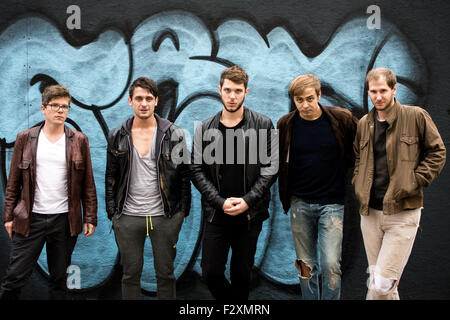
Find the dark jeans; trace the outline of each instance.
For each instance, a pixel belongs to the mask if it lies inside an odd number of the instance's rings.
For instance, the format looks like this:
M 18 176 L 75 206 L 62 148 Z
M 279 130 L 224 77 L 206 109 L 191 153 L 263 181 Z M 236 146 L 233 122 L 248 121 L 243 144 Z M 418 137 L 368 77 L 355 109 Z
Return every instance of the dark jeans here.
M 249 224 L 213 224 L 206 222 L 203 240 L 202 251 L 202 274 L 207 284 L 210 291 L 216 300 L 248 300 L 250 282 L 251 280 L 251 270 L 253 266 L 258 237 L 262 228 L 262 222 L 258 222 Z M 230 266 L 230 275 L 231 285 L 224 275 L 230 247 L 232 251 Z
M 34 269 L 44 244 L 46 244 L 47 262 L 50 275 L 48 281 L 50 299 L 65 299 L 67 293 L 66 276 L 66 271 L 71 262 L 71 256 L 76 243 L 77 237 L 71 237 L 69 228 L 68 213 L 56 214 L 40 214 L 32 213 L 29 236 L 25 237 L 16 233 L 13 234 L 12 244 L 10 256 L 10 260 L 6 274 L 1 285 L 1 299 L 18 299 L 22 288 L 26 284 Z

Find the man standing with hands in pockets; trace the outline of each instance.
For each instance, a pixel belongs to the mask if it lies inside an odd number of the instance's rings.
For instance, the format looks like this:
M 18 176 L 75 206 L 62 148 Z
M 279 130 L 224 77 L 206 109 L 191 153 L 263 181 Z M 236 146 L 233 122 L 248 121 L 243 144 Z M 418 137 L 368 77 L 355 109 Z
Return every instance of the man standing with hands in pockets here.
M 434 178 L 438 176 L 445 164 L 446 152 L 445 146 L 435 125 L 427 111 L 419 107 L 402 105 L 395 97 L 397 86 L 397 80 L 394 72 L 385 68 L 378 68 L 370 71 L 366 77 L 366 87 L 373 106 L 372 110 L 360 120 L 354 144 L 355 158 L 355 167 L 353 181 L 356 195 L 360 202 L 361 227 L 370 273 L 369 287 L 366 298 L 372 300 L 399 300 L 398 284 L 411 252 L 419 224 L 423 202 L 423 187 L 429 186 Z

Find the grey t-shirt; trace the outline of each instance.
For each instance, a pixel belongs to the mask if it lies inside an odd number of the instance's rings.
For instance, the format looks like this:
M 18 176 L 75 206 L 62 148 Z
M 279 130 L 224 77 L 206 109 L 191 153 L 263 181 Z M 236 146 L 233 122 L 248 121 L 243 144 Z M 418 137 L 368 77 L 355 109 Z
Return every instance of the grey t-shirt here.
M 133 154 L 131 164 L 131 168 L 128 193 L 123 210 L 123 214 L 137 216 L 157 216 L 164 215 L 164 209 L 158 183 L 158 178 L 156 164 L 155 146 L 156 142 L 156 133 L 155 131 L 150 151 L 147 155 L 141 156 L 136 148 L 132 145 L 132 150 Z

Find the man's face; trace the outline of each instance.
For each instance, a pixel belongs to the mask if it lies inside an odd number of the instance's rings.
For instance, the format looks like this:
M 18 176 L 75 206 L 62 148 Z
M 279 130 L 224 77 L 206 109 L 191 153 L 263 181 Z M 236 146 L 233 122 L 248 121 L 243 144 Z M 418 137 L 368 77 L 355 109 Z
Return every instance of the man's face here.
M 63 125 L 67 117 L 70 104 L 70 99 L 66 97 L 58 97 L 50 100 L 46 106 L 42 105 L 41 110 L 45 117 L 45 122 L 49 124 L 59 125 Z
M 318 95 L 316 91 L 313 87 L 307 87 L 301 95 L 294 96 L 294 102 L 296 106 L 299 111 L 301 117 L 306 120 L 314 120 L 318 118 L 321 114 L 321 110 L 318 101 L 319 101 L 321 92 L 320 91 Z
M 153 116 L 155 107 L 158 102 L 158 98 L 153 95 L 150 91 L 141 87 L 136 87 L 133 92 L 133 96 L 128 98 L 129 105 L 133 107 L 135 116 L 143 120 L 145 120 Z
M 235 112 L 239 110 L 243 104 L 245 98 L 250 88 L 245 88 L 243 83 L 239 84 L 232 81 L 228 79 L 225 79 L 222 85 L 218 87 L 224 107 L 228 112 Z
M 380 76 L 379 78 L 374 80 L 370 80 L 368 84 L 368 93 L 373 104 L 377 111 L 385 111 L 393 102 L 396 91 L 397 86 L 395 85 L 393 89 L 389 87 L 384 76 Z

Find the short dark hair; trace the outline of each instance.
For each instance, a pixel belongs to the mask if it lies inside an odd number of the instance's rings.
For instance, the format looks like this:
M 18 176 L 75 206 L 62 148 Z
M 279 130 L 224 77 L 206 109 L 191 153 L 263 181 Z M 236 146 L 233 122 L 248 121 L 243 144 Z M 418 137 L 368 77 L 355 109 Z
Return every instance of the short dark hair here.
M 382 67 L 370 70 L 366 76 L 366 79 L 365 84 L 368 90 L 369 88 L 369 81 L 373 80 L 377 80 L 382 76 L 384 77 L 386 81 L 388 86 L 392 89 L 393 89 L 397 82 L 396 74 L 391 70 L 386 68 L 380 68 Z
M 135 80 L 134 80 L 129 89 L 129 95 L 132 100 L 133 96 L 134 90 L 136 87 L 140 87 L 147 90 L 156 98 L 158 97 L 158 89 L 157 85 L 155 81 L 149 78 L 145 77 L 140 77 Z
M 56 84 L 57 85 L 52 85 L 45 87 L 44 91 L 42 93 L 42 105 L 46 106 L 52 99 L 57 98 L 61 98 L 61 97 L 65 98 L 69 98 L 69 103 L 71 99 L 71 95 L 68 89 L 62 85 Z
M 236 65 L 234 65 L 222 71 L 220 78 L 220 86 L 222 87 L 224 80 L 227 79 L 231 81 L 236 83 L 241 84 L 243 83 L 245 88 L 247 88 L 248 81 L 249 77 L 247 73 L 240 67 Z

